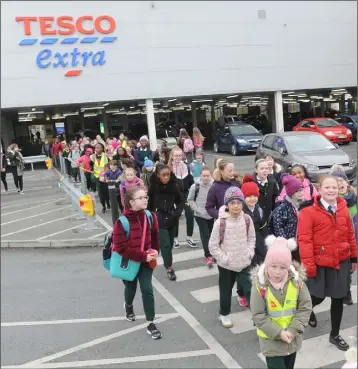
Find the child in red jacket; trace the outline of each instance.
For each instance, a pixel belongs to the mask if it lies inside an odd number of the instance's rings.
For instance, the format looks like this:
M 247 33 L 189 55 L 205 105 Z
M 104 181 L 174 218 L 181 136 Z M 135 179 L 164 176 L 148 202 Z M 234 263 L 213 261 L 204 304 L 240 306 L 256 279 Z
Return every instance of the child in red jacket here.
M 298 238 L 300 258 L 306 269 L 308 279 L 306 283 L 311 295 L 313 307 L 321 303 L 327 297 L 331 297 L 331 332 L 329 338 L 329 342 L 335 345 L 339 349 L 344 351 L 348 350 L 349 346 L 339 333 L 343 311 L 343 301 L 348 292 L 350 271 L 356 271 L 357 261 L 357 248 L 352 224 L 345 200 L 338 196 L 339 188 L 337 178 L 330 176 L 323 176 L 319 182 L 319 195 L 299 211 L 298 224 Z M 313 311 L 309 321 L 310 326 L 316 327 L 318 322 Z
M 144 184 L 142 180 L 136 176 L 136 172 L 134 168 L 129 167 L 124 170 L 123 175 L 124 173 L 124 180 L 121 182 L 120 187 L 120 192 L 121 202 L 124 209 L 125 205 L 125 195 L 128 190 L 132 188 L 140 188 L 145 191 L 146 191 L 145 185 Z
M 117 220 L 113 229 L 113 245 L 116 252 L 126 259 L 141 262 L 140 268 L 136 278 L 132 281 L 123 281 L 125 288 L 124 292 L 126 317 L 127 321 L 135 321 L 135 316 L 133 308 L 133 303 L 137 288 L 137 283 L 139 282 L 142 295 L 143 305 L 146 318 L 149 323 L 147 329 L 147 333 L 151 335 L 153 339 L 159 339 L 162 337 L 161 333 L 153 322 L 155 317 L 154 297 L 152 283 L 153 266 L 152 264 L 156 259 L 159 252 L 159 230 L 157 218 L 155 214 L 151 212 L 151 225 L 145 212 L 148 202 L 148 197 L 145 191 L 138 187 L 126 191 L 124 200 L 125 206 L 124 215 L 128 220 L 130 227 L 129 235 L 126 236 L 121 222 Z M 144 233 L 145 222 L 147 222 L 145 236 Z M 142 252 L 142 247 L 143 235 L 144 237 L 144 246 Z

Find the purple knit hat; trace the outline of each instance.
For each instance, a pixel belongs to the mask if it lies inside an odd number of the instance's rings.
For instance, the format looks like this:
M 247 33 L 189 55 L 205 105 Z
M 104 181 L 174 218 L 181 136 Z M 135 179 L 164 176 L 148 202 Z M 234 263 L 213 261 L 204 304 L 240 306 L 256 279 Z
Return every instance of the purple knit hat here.
M 303 183 L 295 177 L 291 175 L 287 174 L 283 174 L 281 178 L 283 178 L 281 180 L 284 187 L 287 195 L 290 197 L 295 193 L 303 189 Z
M 238 187 L 233 186 L 231 187 L 230 187 L 226 190 L 224 198 L 224 204 L 227 205 L 228 203 L 229 202 L 233 200 L 239 200 L 242 202 L 244 202 L 244 196 L 242 192 Z

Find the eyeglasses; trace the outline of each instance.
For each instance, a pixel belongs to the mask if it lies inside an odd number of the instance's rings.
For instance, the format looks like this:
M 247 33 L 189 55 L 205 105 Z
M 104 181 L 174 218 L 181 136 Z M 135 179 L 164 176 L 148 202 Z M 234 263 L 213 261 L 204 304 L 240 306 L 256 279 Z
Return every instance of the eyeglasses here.
M 137 200 L 144 201 L 144 200 L 148 201 L 149 197 L 147 196 L 142 197 L 135 198 L 132 200 Z

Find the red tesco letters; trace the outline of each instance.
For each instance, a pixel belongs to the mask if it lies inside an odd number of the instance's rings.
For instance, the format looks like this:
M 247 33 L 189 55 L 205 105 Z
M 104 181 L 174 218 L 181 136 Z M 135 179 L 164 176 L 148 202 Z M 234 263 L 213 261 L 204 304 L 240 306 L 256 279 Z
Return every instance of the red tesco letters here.
M 71 16 L 65 15 L 56 17 L 51 16 L 35 17 L 31 16 L 25 17 L 15 17 L 16 22 L 23 22 L 24 30 L 24 34 L 28 36 L 32 34 L 32 29 L 33 23 L 38 23 L 41 35 L 72 35 L 76 31 L 81 34 L 89 35 L 97 32 L 101 34 L 110 34 L 116 29 L 116 23 L 113 17 L 106 15 L 95 17 L 88 15 L 78 17 L 77 19 Z

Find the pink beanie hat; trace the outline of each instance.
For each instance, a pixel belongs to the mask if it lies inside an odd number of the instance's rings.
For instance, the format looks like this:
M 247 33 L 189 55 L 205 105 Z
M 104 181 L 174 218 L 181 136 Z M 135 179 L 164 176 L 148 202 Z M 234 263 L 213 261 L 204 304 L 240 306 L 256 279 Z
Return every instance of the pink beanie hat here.
M 297 248 L 297 242 L 292 238 L 288 240 L 282 237 L 275 238 L 272 234 L 265 239 L 266 246 L 267 244 L 268 249 L 265 260 L 265 265 L 268 266 L 275 264 L 284 265 L 288 269 L 292 263 L 292 257 L 291 252 Z
M 113 141 L 112 144 L 113 149 L 117 149 L 120 145 L 121 144 L 117 141 Z
M 285 189 L 287 195 L 290 197 L 295 193 L 303 189 L 303 183 L 295 177 L 289 174 L 283 174 L 281 177 L 281 181 Z

